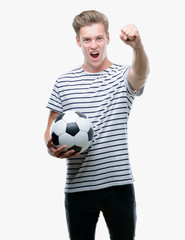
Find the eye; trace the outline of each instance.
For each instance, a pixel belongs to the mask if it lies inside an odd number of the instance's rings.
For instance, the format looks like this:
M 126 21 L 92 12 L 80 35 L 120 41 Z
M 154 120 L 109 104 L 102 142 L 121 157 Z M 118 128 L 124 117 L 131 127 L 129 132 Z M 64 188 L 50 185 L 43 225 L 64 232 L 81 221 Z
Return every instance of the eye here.
M 102 41 L 103 39 L 103 37 L 98 37 L 97 39 L 98 41 Z
M 91 40 L 87 38 L 83 40 L 85 41 L 83 42 L 87 43 Z

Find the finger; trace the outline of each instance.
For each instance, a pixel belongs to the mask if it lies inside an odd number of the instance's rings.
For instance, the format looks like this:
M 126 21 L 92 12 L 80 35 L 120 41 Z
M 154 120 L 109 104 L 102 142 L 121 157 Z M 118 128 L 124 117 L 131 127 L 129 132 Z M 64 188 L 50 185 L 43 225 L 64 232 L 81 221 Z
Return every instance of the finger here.
M 136 30 L 132 30 L 134 31 L 130 31 L 128 35 L 133 38 L 135 38 L 139 36 L 139 32 Z
M 53 154 L 57 157 L 59 157 L 64 154 L 65 151 L 66 153 L 67 148 L 66 150 L 67 146 L 65 145 L 60 146 L 59 148 L 55 149 Z
M 53 156 L 54 156 L 54 153 L 56 149 L 52 141 L 52 138 L 50 138 L 47 143 L 47 145 L 48 153 Z
M 121 32 L 124 33 L 126 33 L 127 29 L 128 31 L 128 26 L 125 26 L 121 28 Z
M 120 35 L 121 39 L 126 41 L 129 40 L 134 40 L 135 38 L 135 34 L 136 36 L 135 31 L 130 30 L 132 29 L 123 30 L 122 28 L 121 32 L 122 32 Z
M 79 156 L 81 154 L 74 151 L 76 150 L 71 149 L 73 150 L 62 152 L 64 153 L 61 153 L 59 157 L 62 158 L 74 158 Z
M 137 30 L 136 26 L 133 24 L 129 24 L 127 25 L 126 25 L 120 29 L 124 32 L 136 29 Z
M 127 39 L 127 36 L 125 34 L 121 33 L 120 35 L 120 39 L 124 41 L 128 40 Z
M 136 36 L 134 35 L 128 35 L 128 37 L 127 38 L 132 41 L 136 39 Z
M 47 143 L 47 144 L 48 149 L 52 144 L 52 138 L 50 138 Z
M 121 31 L 123 33 L 126 35 L 131 35 L 129 34 L 134 35 L 138 34 L 138 30 L 135 25 L 131 24 L 132 25 L 127 25 L 122 28 Z
M 126 43 L 128 43 L 128 41 L 132 41 L 135 40 L 135 37 L 125 36 L 120 36 L 121 40 L 125 42 Z
M 121 30 L 121 34 L 120 35 L 124 38 L 122 39 L 127 38 L 126 32 L 127 31 L 122 28 Z
M 137 36 L 137 32 L 135 31 L 126 31 L 128 32 L 124 33 L 124 37 L 125 36 L 130 40 L 134 40 Z
M 76 153 L 75 150 L 72 149 L 72 150 L 66 152 L 62 155 L 66 158 L 71 158 L 79 155 L 79 153 Z
M 121 31 L 124 35 L 128 35 L 132 30 L 131 28 L 125 27 L 121 29 Z

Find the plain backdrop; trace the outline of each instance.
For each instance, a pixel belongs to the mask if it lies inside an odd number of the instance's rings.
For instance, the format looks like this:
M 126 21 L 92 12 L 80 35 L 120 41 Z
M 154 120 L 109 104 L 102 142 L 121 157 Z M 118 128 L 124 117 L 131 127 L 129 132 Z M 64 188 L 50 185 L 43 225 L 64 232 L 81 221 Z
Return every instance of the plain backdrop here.
M 66 164 L 65 160 L 56 159 L 47 154 L 43 138 L 49 112 L 45 107 L 49 98 L 54 82 L 58 76 L 78 66 L 83 63 L 83 56 L 80 48 L 76 45 L 74 32 L 71 25 L 74 16 L 85 10 L 94 9 L 104 12 L 108 16 L 110 24 L 109 30 L 111 39 L 108 49 L 108 56 L 112 62 L 120 64 L 130 64 L 132 59 L 132 49 L 119 40 L 120 28 L 127 24 L 133 23 L 137 26 L 150 61 L 151 72 L 143 96 L 136 98 L 132 110 L 129 121 L 129 145 L 130 159 L 135 181 L 137 205 L 137 223 L 136 240 L 165 240 L 184 239 L 184 216 L 185 212 L 184 175 L 184 141 L 185 132 L 184 125 L 185 120 L 184 107 L 184 44 L 185 40 L 184 27 L 184 8 L 183 1 L 157 1 L 137 0 L 127 1 L 95 1 L 29 0 L 7 0 L 0 3 L 0 22 L 1 26 L 0 49 L 0 79 L 1 83 L 0 92 L 1 115 L 0 134 L 1 145 L 0 168 L 0 239 L 5 240 L 17 239 L 22 240 L 69 240 L 66 224 L 64 206 L 64 189 L 66 169 Z M 97 227 L 96 240 L 109 239 L 108 231 L 101 214 Z

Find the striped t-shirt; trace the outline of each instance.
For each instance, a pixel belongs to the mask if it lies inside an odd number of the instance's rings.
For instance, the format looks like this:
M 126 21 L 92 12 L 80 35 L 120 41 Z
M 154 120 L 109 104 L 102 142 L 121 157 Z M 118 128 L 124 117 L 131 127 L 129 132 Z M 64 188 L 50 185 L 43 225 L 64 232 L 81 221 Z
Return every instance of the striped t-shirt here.
M 92 144 L 89 150 L 81 154 L 77 158 L 67 159 L 67 168 L 65 192 L 74 192 L 94 190 L 115 186 L 128 184 L 133 182 L 133 178 L 129 161 L 127 131 L 127 123 L 129 115 L 135 95 L 140 95 L 143 89 L 136 91 L 132 91 L 128 82 L 127 77 L 129 66 L 125 66 L 114 64 L 112 66 L 102 72 L 94 73 L 90 73 L 83 70 L 82 66 L 79 67 L 59 77 L 56 81 L 47 106 L 50 110 L 61 113 L 70 110 L 84 112 L 92 122 L 94 132 L 94 136 Z

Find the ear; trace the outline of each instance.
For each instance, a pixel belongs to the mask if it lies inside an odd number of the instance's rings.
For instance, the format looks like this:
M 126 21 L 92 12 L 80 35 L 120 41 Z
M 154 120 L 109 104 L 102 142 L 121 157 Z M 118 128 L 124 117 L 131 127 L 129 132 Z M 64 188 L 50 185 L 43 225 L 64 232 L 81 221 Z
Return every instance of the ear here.
M 78 36 L 76 36 L 76 41 L 78 46 L 81 47 L 81 45 L 80 40 Z
M 110 40 L 110 35 L 108 31 L 106 37 L 107 35 L 107 44 L 109 44 Z

